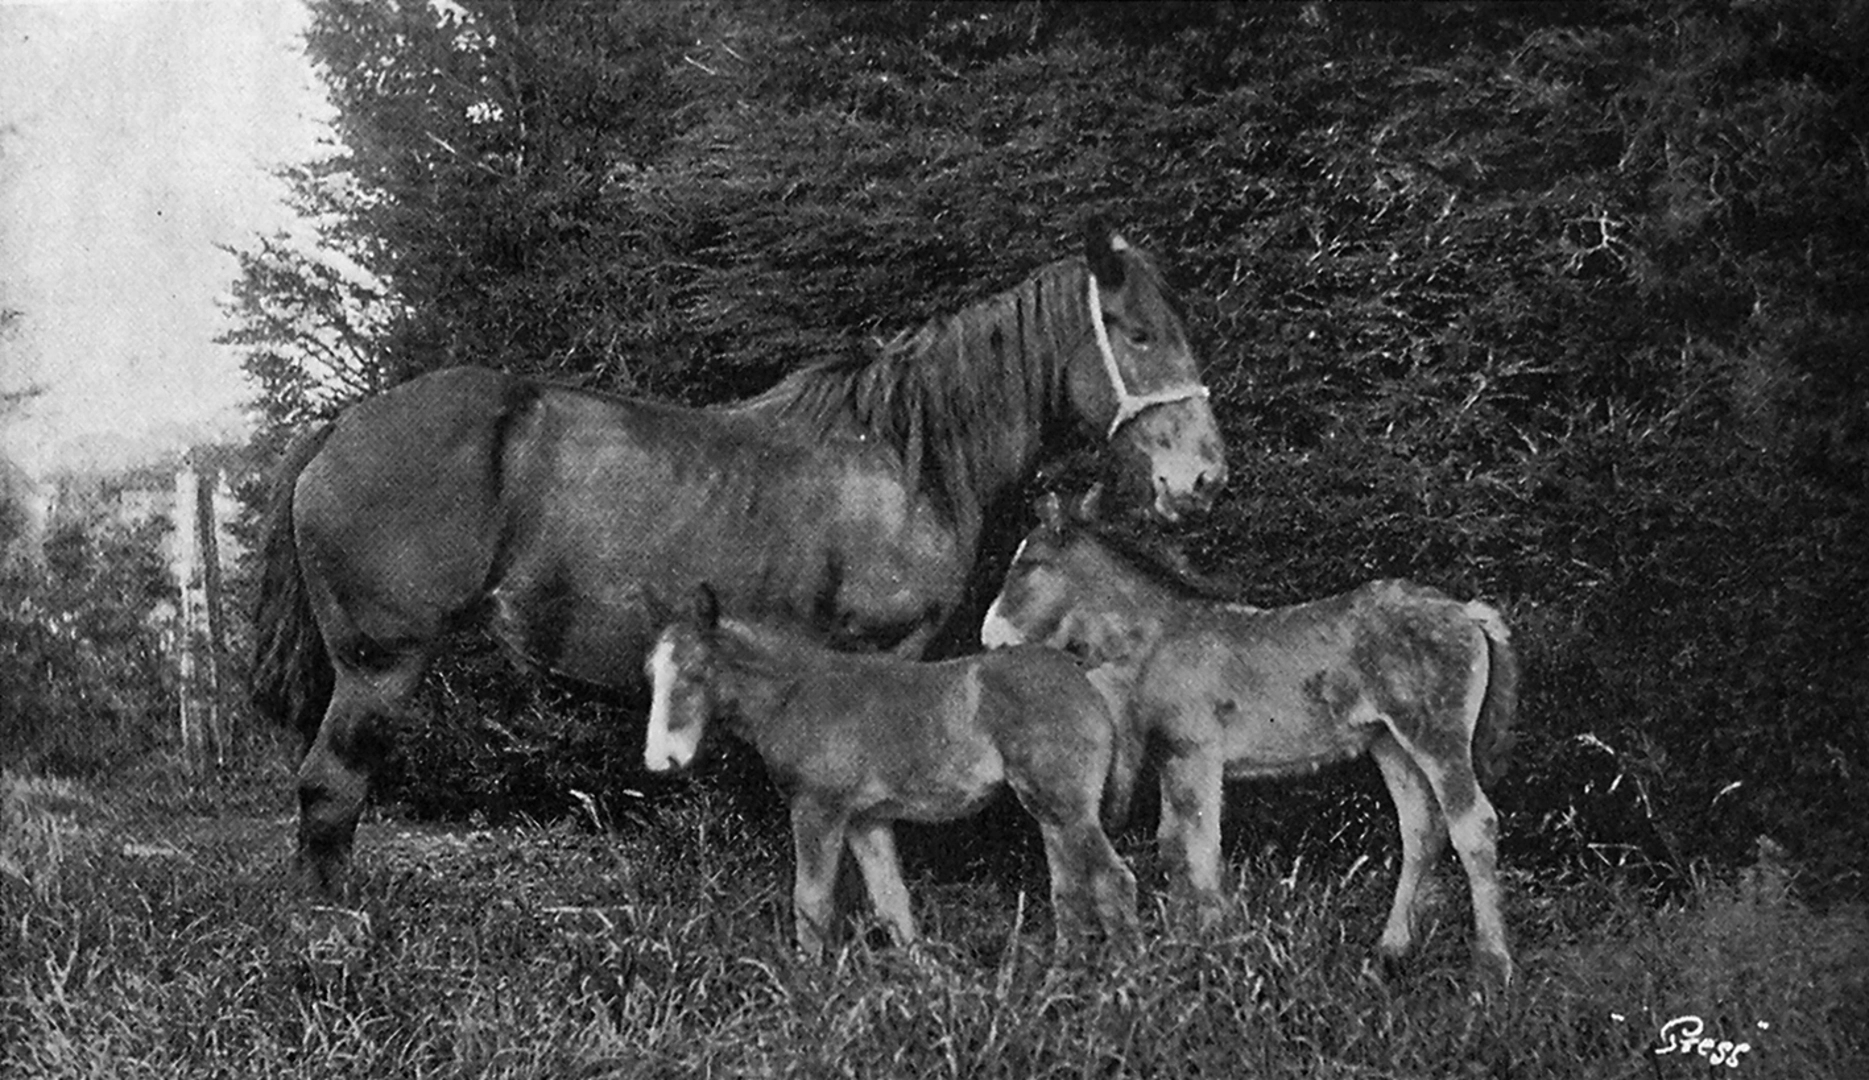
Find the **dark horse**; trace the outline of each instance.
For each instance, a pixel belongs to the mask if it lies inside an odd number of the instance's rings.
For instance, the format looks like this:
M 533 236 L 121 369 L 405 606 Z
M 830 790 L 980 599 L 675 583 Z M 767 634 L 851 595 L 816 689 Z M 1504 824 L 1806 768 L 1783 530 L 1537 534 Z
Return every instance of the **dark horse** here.
M 600 685 L 634 678 L 655 636 L 700 580 L 712 582 L 730 613 L 790 623 L 834 648 L 919 656 L 962 600 L 988 518 L 1077 428 L 1108 440 L 1130 488 L 1146 487 L 1158 517 L 1204 510 L 1226 478 L 1223 447 L 1175 301 L 1149 258 L 1094 222 L 1086 231 L 1084 254 L 1047 265 L 1019 285 L 901 338 L 868 363 L 830 363 L 798 371 L 761 396 L 709 410 L 608 396 L 473 367 L 439 370 L 356 404 L 297 444 L 282 463 L 270 513 L 257 626 L 254 700 L 259 710 L 300 732 L 298 863 L 311 888 L 328 894 L 341 884 L 371 773 L 385 749 L 380 720 L 404 709 L 448 632 L 483 624 L 526 663 Z

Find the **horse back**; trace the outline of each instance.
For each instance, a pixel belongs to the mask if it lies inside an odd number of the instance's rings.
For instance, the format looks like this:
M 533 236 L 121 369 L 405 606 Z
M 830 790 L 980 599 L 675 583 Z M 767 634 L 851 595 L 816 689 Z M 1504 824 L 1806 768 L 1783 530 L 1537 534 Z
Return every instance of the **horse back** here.
M 546 388 L 537 405 L 514 427 L 506 449 L 507 527 L 495 594 L 512 632 L 561 671 L 597 678 L 614 669 L 614 655 L 639 653 L 698 581 L 708 581 L 735 614 L 787 622 L 842 648 L 889 645 L 929 620 L 960 587 L 965 565 L 952 527 L 905 484 L 880 449 L 854 441 L 809 442 L 721 413 Z

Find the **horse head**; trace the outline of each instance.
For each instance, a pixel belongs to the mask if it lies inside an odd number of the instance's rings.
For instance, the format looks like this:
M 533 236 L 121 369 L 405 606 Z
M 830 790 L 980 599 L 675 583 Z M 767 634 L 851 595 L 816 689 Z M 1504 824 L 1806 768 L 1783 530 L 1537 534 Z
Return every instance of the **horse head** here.
M 1082 421 L 1101 428 L 1132 493 L 1142 495 L 1157 517 L 1167 521 L 1207 510 L 1227 479 L 1224 445 L 1188 338 L 1184 321 L 1170 289 L 1150 259 L 1095 218 L 1085 228 L 1086 287 L 1093 346 L 1080 352 L 1070 365 L 1068 387 L 1074 409 Z M 1135 492 L 1146 475 L 1146 492 Z

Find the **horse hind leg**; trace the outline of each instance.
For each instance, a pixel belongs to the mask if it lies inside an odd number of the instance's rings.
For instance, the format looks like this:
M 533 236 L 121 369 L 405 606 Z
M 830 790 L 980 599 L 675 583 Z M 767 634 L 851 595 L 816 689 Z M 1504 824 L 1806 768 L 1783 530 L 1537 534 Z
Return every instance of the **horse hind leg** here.
M 1511 981 L 1513 969 L 1502 910 L 1496 862 L 1497 813 L 1475 777 L 1469 744 L 1455 740 L 1449 731 L 1447 753 L 1431 753 L 1418 742 L 1409 740 L 1391 725 L 1391 733 L 1428 780 L 1468 879 L 1475 924 L 1473 949 L 1476 968 L 1487 983 L 1502 987 Z M 1485 691 L 1483 681 L 1475 688 L 1467 715 L 1469 719 L 1478 712 L 1478 697 Z
M 1396 811 L 1402 842 L 1402 861 L 1391 909 L 1376 951 L 1385 973 L 1394 974 L 1403 958 L 1413 947 L 1416 909 L 1422 884 L 1431 877 L 1434 864 L 1444 849 L 1448 835 L 1428 779 L 1395 740 L 1385 732 L 1370 748 L 1382 774 Z
M 1099 924 L 1106 937 L 1133 938 L 1139 929 L 1136 907 L 1137 901 L 1137 884 L 1134 874 L 1111 844 L 1106 833 L 1099 827 L 1094 830 L 1094 857 L 1098 865 L 1093 875 L 1093 898 Z
M 420 681 L 428 663 L 425 654 L 404 654 L 365 670 L 351 665 L 338 666 L 331 701 L 298 770 L 299 820 L 297 863 L 302 882 L 315 896 L 336 897 L 346 889 L 356 828 L 367 797 L 370 777 L 382 761 L 388 744 L 383 722 L 401 712 Z
M 1094 810 L 1086 819 L 1067 823 L 1041 822 L 1051 884 L 1051 895 L 1060 948 L 1086 937 L 1093 927 L 1107 939 L 1132 935 L 1137 929 L 1135 878 L 1094 818 Z

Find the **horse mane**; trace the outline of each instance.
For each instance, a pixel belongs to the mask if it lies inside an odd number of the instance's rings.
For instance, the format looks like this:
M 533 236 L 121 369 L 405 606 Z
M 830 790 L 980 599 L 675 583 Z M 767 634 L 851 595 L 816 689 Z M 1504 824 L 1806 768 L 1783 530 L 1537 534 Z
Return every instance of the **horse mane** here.
M 876 438 L 898 455 L 912 484 L 932 494 L 956 517 L 979 514 L 979 496 L 994 474 L 1032 451 L 1025 441 L 1055 413 L 1064 395 L 1064 365 L 1057 360 L 1085 322 L 1087 264 L 1080 256 L 1048 263 L 1014 287 L 897 336 L 872 357 L 835 359 L 796 371 L 770 389 L 731 408 L 738 414 L 763 414 L 788 421 L 810 439 Z

